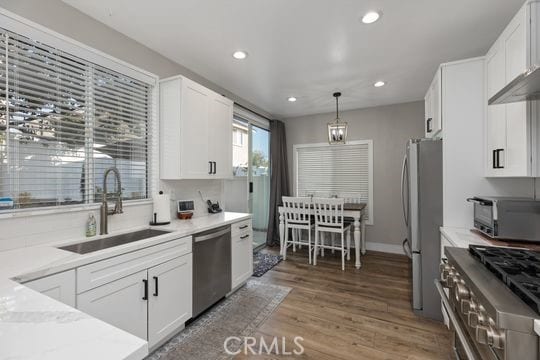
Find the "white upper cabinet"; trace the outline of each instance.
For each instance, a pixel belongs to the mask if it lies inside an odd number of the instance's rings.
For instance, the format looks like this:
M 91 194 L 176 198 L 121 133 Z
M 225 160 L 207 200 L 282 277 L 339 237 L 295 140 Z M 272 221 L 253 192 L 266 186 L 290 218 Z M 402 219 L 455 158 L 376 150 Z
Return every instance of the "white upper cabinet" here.
M 442 117 L 442 70 L 440 67 L 437 71 L 425 97 L 425 138 L 441 137 L 442 125 L 443 120 Z
M 232 176 L 232 132 L 233 102 L 195 82 L 182 76 L 178 76 L 160 81 L 160 179 L 207 179 L 228 178 Z
M 210 117 L 214 119 L 212 126 L 209 130 L 209 139 L 208 148 L 209 158 L 214 162 L 213 177 L 224 178 L 232 177 L 232 129 L 233 107 L 233 103 L 225 97 L 216 94 L 210 98 Z M 223 136 L 228 134 L 231 136 Z
M 505 57 L 505 86 L 519 75 L 526 71 L 529 65 L 527 51 L 527 27 L 528 23 L 527 18 L 527 7 L 524 5 L 503 32 L 501 40 L 503 44 Z
M 489 99 L 517 77 L 526 71 L 530 65 L 530 50 L 527 44 L 531 29 L 530 4 L 526 3 L 519 11 L 493 45 L 486 56 L 486 102 L 487 110 L 485 146 L 485 177 L 524 177 L 535 176 L 536 172 L 533 166 L 535 159 L 535 152 L 532 146 L 536 135 L 532 132 L 533 126 L 536 122 L 536 113 L 532 111 L 531 103 L 526 101 L 494 105 L 487 105 Z

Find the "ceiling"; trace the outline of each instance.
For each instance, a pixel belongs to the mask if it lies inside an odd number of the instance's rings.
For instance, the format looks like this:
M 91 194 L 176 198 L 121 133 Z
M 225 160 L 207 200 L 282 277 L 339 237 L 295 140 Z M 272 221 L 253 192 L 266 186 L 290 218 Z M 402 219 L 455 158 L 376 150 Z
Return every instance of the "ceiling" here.
M 525 0 L 377 0 L 152 0 L 63 0 L 72 6 L 193 71 L 275 116 L 281 118 L 333 111 L 335 105 L 332 92 L 342 90 L 341 109 L 352 109 L 419 100 L 423 97 L 439 63 L 483 55 Z M 359 19 L 369 10 L 383 11 L 379 22 L 369 25 L 363 24 Z M 248 51 L 249 57 L 242 61 L 235 60 L 231 55 L 237 49 Z M 373 83 L 382 79 L 388 84 L 380 88 L 373 87 Z M 293 104 L 286 100 L 292 95 L 299 100 Z

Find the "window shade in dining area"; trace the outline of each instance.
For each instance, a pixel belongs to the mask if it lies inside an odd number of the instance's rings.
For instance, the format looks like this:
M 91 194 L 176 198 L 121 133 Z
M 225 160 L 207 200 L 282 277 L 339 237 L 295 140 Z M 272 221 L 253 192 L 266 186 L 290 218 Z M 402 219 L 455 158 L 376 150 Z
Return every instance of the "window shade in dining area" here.
M 325 197 L 336 196 L 345 198 L 345 202 L 363 202 L 368 204 L 366 214 L 371 225 L 373 217 L 372 192 L 373 167 L 372 162 L 372 140 L 364 141 L 356 141 L 343 145 L 313 144 L 295 145 L 295 163 L 296 195 L 301 196 L 308 196 Z

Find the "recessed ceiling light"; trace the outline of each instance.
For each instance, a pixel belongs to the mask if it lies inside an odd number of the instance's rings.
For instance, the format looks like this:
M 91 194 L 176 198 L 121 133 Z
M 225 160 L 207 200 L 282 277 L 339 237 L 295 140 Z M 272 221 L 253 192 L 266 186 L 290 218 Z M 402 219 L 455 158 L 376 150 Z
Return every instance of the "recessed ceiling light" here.
M 377 21 L 380 17 L 380 13 L 375 11 L 371 11 L 367 13 L 362 17 L 362 22 L 366 24 L 371 24 Z
M 381 87 L 385 85 L 386 83 L 383 81 L 376 81 L 378 82 L 374 83 L 374 86 L 377 87 Z
M 238 60 L 242 60 L 246 58 L 247 56 L 247 52 L 239 50 L 237 51 L 235 51 L 232 56 L 236 59 Z
M 290 102 L 296 102 L 297 100 L 297 98 L 295 97 L 289 97 L 287 100 Z

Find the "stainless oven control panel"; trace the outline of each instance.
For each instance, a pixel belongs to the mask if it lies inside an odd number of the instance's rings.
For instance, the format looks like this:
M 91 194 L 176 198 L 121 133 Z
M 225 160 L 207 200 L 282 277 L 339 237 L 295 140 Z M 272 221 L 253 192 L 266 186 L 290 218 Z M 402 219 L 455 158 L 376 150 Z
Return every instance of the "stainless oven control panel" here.
M 448 289 L 448 300 L 459 319 L 464 326 L 469 337 L 469 341 L 475 342 L 475 347 L 480 349 L 487 346 L 491 349 L 490 353 L 499 353 L 504 354 L 505 342 L 505 333 L 497 328 L 495 322 L 487 313 L 482 305 L 452 264 L 443 263 L 440 267 L 440 278 L 442 286 Z

